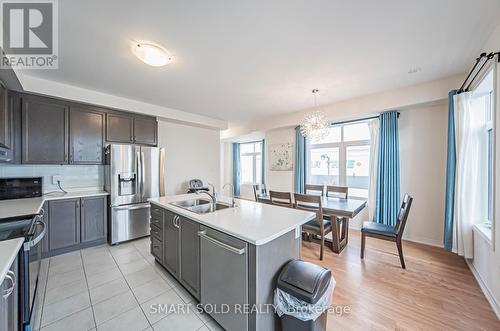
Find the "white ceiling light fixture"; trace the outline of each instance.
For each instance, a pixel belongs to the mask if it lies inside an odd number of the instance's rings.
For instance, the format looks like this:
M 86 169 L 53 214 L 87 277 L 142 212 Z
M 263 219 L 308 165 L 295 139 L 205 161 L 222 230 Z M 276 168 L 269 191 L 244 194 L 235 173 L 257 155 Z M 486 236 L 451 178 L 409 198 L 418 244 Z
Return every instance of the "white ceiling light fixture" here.
M 328 135 L 328 128 L 330 125 L 330 123 L 323 112 L 317 110 L 312 113 L 306 115 L 300 127 L 300 131 L 303 136 L 314 141 L 324 138 Z M 317 101 L 316 96 L 319 91 L 318 89 L 313 89 L 312 91 L 314 99 L 314 108 L 318 107 L 317 106 Z
M 140 43 L 135 43 L 132 47 L 132 51 L 135 56 L 148 65 L 156 67 L 160 67 L 168 64 L 173 61 L 173 57 L 167 50 L 160 46 L 150 43 Z

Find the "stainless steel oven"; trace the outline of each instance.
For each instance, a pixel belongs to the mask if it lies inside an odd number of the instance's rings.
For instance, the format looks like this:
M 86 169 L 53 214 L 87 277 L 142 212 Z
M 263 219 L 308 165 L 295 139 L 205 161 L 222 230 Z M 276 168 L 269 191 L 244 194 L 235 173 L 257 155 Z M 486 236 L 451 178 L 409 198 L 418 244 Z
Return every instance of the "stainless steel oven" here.
M 46 231 L 46 227 L 43 221 L 43 208 L 39 214 L 12 217 L 0 219 L 0 241 L 18 238 L 24 238 L 24 243 L 18 254 L 19 266 L 19 316 L 18 329 L 27 331 L 40 329 L 41 319 L 41 312 L 44 290 L 46 282 L 47 272 L 40 272 L 43 268 L 42 257 L 42 240 Z M 21 177 L 19 178 L 0 178 L 0 200 L 40 197 L 42 194 L 42 177 Z M 45 270 L 49 266 L 45 262 Z
M 43 221 L 43 209 L 40 214 L 15 217 L 0 220 L 0 240 L 7 240 L 17 238 L 24 238 L 25 241 L 18 254 L 19 266 L 19 313 L 18 330 L 23 330 L 27 331 L 39 329 L 43 296 L 43 288 L 46 282 L 46 273 L 41 272 L 42 262 L 42 240 L 46 231 L 46 227 Z
M 47 279 L 47 274 L 41 271 L 42 267 L 42 240 L 46 232 L 46 226 L 43 220 L 43 208 L 40 214 L 35 216 L 31 228 L 23 246 L 19 256 L 21 263 L 20 265 L 22 269 L 21 275 L 23 282 L 23 286 L 21 286 L 21 293 L 22 297 L 20 301 L 22 305 L 23 326 L 25 331 L 36 330 L 40 329 L 41 325 L 41 317 L 44 295 L 44 291 Z

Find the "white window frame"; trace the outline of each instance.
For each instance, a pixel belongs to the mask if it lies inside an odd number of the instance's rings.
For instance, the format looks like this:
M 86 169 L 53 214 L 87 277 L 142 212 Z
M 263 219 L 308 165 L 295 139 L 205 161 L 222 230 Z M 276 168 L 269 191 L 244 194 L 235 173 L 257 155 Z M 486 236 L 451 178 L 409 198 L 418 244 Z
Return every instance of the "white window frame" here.
M 307 146 L 307 151 L 306 155 L 307 159 L 307 175 L 308 181 L 310 176 L 310 150 L 320 148 L 338 148 L 339 152 L 339 186 L 347 186 L 347 169 L 346 165 L 347 157 L 347 148 L 350 147 L 366 146 L 371 147 L 371 143 L 369 139 L 367 140 L 344 141 L 344 127 L 354 124 L 366 123 L 369 121 L 357 121 L 355 122 L 348 123 L 337 125 L 333 125 L 332 127 L 341 127 L 341 133 L 340 142 L 330 143 L 314 143 L 308 141 Z M 356 196 L 351 194 L 351 190 L 349 190 L 349 198 L 360 199 L 366 199 L 366 197 Z
M 491 195 L 492 205 L 491 215 L 492 219 L 489 216 L 490 212 L 489 209 L 487 219 L 483 222 L 474 224 L 474 228 L 478 230 L 478 232 L 488 243 L 495 251 L 495 237 L 497 222 L 497 211 L 495 207 L 497 198 L 497 175 L 496 170 L 498 163 L 497 157 L 496 128 L 499 124 L 500 117 L 497 116 L 498 96 L 497 94 L 499 86 L 497 84 L 497 77 L 498 73 L 496 64 L 497 60 L 496 59 L 483 69 L 481 76 L 477 78 L 470 88 L 471 91 L 478 87 L 487 75 L 493 72 L 493 90 L 489 99 L 490 102 L 491 116 L 490 120 L 486 123 L 485 128 L 486 134 L 490 129 L 492 133 L 492 156 L 491 181 L 492 179 L 491 188 L 492 190 Z M 485 229 L 485 223 L 490 223 L 491 225 L 489 229 Z
M 490 95 L 488 99 L 488 110 L 490 117 L 485 126 L 485 131 L 488 138 L 491 131 L 491 141 L 492 143 L 490 151 L 489 140 L 487 141 L 488 145 L 487 159 L 488 165 L 488 213 L 487 220 L 492 226 L 494 219 L 495 201 L 495 187 L 494 183 L 495 175 L 495 127 L 494 123 L 495 119 L 494 92 L 490 92 Z
M 261 167 L 262 169 L 262 141 L 255 141 L 257 142 L 240 143 L 240 160 L 241 160 L 243 156 L 251 156 L 252 158 L 253 170 L 252 178 L 253 182 L 245 182 L 241 179 L 241 185 L 249 185 L 260 184 L 262 179 L 263 178 L 257 178 L 257 166 Z M 241 153 L 241 146 L 244 145 L 254 145 L 259 144 L 261 145 L 261 151 L 259 152 L 255 152 L 255 146 L 254 148 L 254 152 L 245 153 Z M 261 161 L 257 163 L 257 156 L 261 155 Z M 240 171 L 241 175 L 240 178 L 242 178 L 243 178 L 243 176 L 241 166 L 241 162 L 240 165 Z

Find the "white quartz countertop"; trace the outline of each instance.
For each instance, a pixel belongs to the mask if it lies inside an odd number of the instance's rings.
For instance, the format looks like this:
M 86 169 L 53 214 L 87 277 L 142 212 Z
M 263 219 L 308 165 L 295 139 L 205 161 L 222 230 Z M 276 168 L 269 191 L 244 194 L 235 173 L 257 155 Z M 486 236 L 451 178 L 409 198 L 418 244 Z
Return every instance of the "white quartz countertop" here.
M 21 199 L 4 200 L 0 201 L 0 219 L 26 215 L 31 215 L 39 213 L 45 201 L 51 200 L 75 198 L 104 195 L 108 195 L 109 193 L 105 191 L 96 189 L 97 190 L 84 190 L 74 191 L 66 193 L 60 192 L 45 193 L 42 197 Z
M 255 245 L 261 245 L 271 241 L 287 233 L 292 230 L 297 229 L 300 236 L 300 226 L 315 218 L 315 213 L 295 209 L 264 204 L 246 200 L 242 200 L 236 199 L 237 207 L 224 209 L 205 214 L 198 214 L 170 204 L 171 202 L 194 199 L 210 199 L 205 195 L 186 194 L 149 199 L 151 203 L 159 206 L 191 219 L 212 228 L 228 234 Z M 221 197 L 217 200 L 227 203 L 231 203 L 231 199 L 226 197 Z
M 0 241 L 0 285 L 3 282 L 7 273 L 16 257 L 19 250 L 24 242 L 24 238 L 13 239 L 4 241 Z M 17 279 L 19 280 L 19 276 L 20 275 L 16 274 Z

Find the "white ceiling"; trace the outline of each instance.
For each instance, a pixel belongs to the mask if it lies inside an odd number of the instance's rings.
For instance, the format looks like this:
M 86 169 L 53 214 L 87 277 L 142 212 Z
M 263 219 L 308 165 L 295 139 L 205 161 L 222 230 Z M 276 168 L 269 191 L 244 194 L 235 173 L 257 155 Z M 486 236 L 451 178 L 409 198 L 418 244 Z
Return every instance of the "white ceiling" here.
M 239 123 L 312 106 L 311 88 L 320 88 L 318 102 L 322 104 L 466 72 L 497 23 L 500 15 L 500 0 L 420 0 L 416 1 L 386 0 L 272 0 L 237 1 L 223 0 L 141 1 L 59 0 L 59 70 L 31 70 L 25 74 L 176 109 Z M 175 62 L 163 68 L 149 67 L 134 57 L 130 51 L 130 43 L 135 40 L 146 40 L 159 43 L 174 53 Z M 420 67 L 421 71 L 408 75 L 409 69 Z

